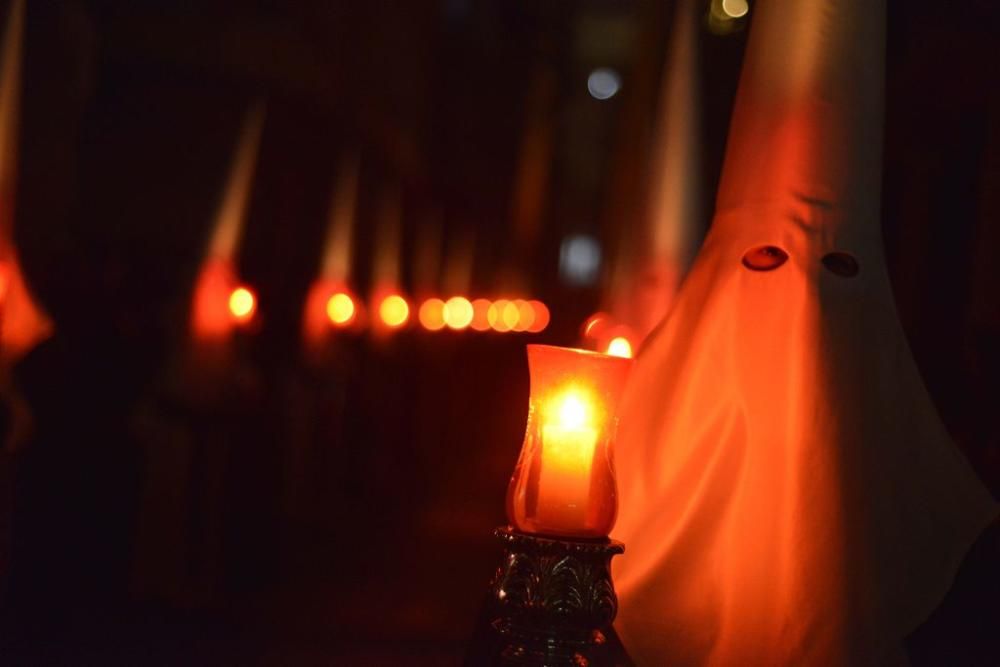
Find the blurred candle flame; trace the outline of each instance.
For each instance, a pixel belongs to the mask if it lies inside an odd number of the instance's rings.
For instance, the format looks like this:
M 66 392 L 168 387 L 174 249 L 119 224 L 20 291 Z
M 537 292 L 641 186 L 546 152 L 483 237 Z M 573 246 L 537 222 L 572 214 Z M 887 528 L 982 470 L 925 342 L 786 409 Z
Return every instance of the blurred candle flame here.
M 474 314 L 472 304 L 467 298 L 460 296 L 456 296 L 451 298 L 445 303 L 443 316 L 448 327 L 454 330 L 459 330 L 467 328 L 471 324 Z
M 353 322 L 356 314 L 356 308 L 353 300 L 350 295 L 343 292 L 336 292 L 326 301 L 326 313 L 329 320 L 334 326 L 342 327 L 348 325 Z
M 481 332 L 488 331 L 491 327 L 489 319 L 489 311 L 491 304 L 488 299 L 480 298 L 472 301 L 471 303 L 473 310 L 473 317 L 470 326 L 473 330 Z
M 382 323 L 391 329 L 399 328 L 406 324 L 409 318 L 409 305 L 404 297 L 397 294 L 391 294 L 380 301 L 378 310 Z
M 240 286 L 231 291 L 228 301 L 229 310 L 236 322 L 242 324 L 250 321 L 253 317 L 256 310 L 256 299 L 254 293 L 248 288 L 244 286 Z
M 610 341 L 605 352 L 610 355 L 625 358 L 632 358 L 633 354 L 633 350 L 632 345 L 626 336 L 617 336 Z
M 540 333 L 546 329 L 550 320 L 550 313 L 548 308 L 543 302 L 536 300 L 532 300 L 528 302 L 532 309 L 533 315 L 533 320 L 526 330 L 530 333 Z
M 443 328 L 446 324 L 444 314 L 445 302 L 437 298 L 426 299 L 422 304 L 418 312 L 418 318 L 422 326 L 429 331 L 437 331 Z

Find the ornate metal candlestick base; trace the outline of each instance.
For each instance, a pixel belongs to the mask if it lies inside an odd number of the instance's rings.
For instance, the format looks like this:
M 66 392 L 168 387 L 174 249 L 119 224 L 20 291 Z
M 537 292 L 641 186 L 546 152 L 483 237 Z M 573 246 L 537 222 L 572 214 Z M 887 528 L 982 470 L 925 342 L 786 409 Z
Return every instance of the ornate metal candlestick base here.
M 508 665 L 598 667 L 628 667 L 632 665 L 611 625 L 617 612 L 617 601 L 610 573 L 610 559 L 625 549 L 620 542 L 609 540 L 593 541 L 548 538 L 520 533 L 508 528 L 499 528 L 494 533 L 504 544 L 503 560 L 491 585 L 481 624 L 466 661 L 467 665 Z

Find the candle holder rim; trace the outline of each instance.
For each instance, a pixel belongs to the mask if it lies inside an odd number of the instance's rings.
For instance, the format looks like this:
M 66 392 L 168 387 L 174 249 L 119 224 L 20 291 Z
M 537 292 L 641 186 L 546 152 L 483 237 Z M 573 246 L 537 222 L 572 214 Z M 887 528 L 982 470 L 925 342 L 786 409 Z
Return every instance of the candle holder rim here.
M 634 360 L 630 358 L 621 357 L 587 349 L 538 343 L 530 343 L 525 345 L 529 351 L 533 349 L 540 349 L 557 350 L 561 352 L 571 353 L 579 356 L 586 357 L 596 360 L 605 360 L 617 364 L 631 364 Z
M 567 544 L 577 551 L 606 552 L 612 554 L 620 554 L 624 552 L 624 544 L 609 537 L 594 538 L 550 535 L 522 532 L 508 525 L 496 528 L 494 534 L 502 541 L 509 544 L 530 544 L 537 548 L 566 548 Z

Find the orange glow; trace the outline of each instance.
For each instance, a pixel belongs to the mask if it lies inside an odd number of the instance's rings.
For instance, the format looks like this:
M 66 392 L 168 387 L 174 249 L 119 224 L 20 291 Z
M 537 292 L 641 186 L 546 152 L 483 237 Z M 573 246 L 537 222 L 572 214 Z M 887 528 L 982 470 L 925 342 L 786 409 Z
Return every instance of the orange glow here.
M 332 330 L 351 331 L 358 329 L 363 325 L 364 317 L 363 304 L 341 279 L 321 278 L 313 283 L 307 295 L 303 310 L 302 331 L 303 337 L 311 352 L 321 353 Z
M 409 306 L 406 300 L 400 295 L 394 294 L 386 297 L 382 300 L 379 306 L 379 315 L 383 323 L 390 328 L 398 328 L 404 325 L 409 318 Z
M 194 289 L 191 316 L 191 325 L 194 335 L 201 340 L 222 340 L 231 333 L 234 322 L 228 306 L 228 300 L 231 294 L 235 280 L 234 271 L 230 263 L 224 260 L 214 260 L 206 263 L 199 274 Z
M 450 298 L 446 303 L 444 310 L 444 318 L 448 327 L 455 330 L 465 329 L 471 324 L 474 314 L 472 305 L 470 301 L 463 297 L 458 296 Z
M 445 326 L 445 304 L 441 299 L 433 298 L 424 301 L 419 310 L 418 317 L 421 324 L 428 330 L 433 331 L 437 331 L 441 329 Z
M 523 332 L 529 330 L 534 323 L 535 315 L 534 310 L 530 302 L 519 299 L 513 302 L 518 311 L 518 319 L 516 324 L 514 325 L 513 330 L 519 332 Z
M 632 358 L 633 354 L 633 349 L 629 340 L 623 336 L 619 336 L 612 339 L 607 346 L 606 353 L 610 355 L 625 358 Z
M 491 304 L 489 300 L 485 299 L 476 299 L 471 302 L 473 312 L 473 316 L 469 326 L 476 331 L 488 331 L 491 327 L 489 316 L 489 311 Z
M 550 314 L 548 309 L 542 301 L 532 300 L 528 302 L 531 305 L 534 317 L 532 324 L 525 329 L 530 333 L 539 333 L 545 330 L 549 323 L 550 319 Z
M 233 290 L 229 296 L 228 305 L 230 313 L 237 322 L 242 323 L 248 322 L 254 315 L 256 308 L 256 300 L 254 294 L 247 287 L 241 286 Z
M 606 537 L 613 526 L 617 512 L 616 490 L 611 454 L 617 422 L 617 404 L 632 361 L 587 351 L 539 345 L 528 345 L 531 390 L 528 424 L 520 457 L 508 488 L 507 511 L 511 525 L 524 532 L 579 537 Z
M 356 308 L 353 300 L 350 295 L 343 292 L 337 292 L 331 296 L 327 301 L 325 310 L 329 321 L 335 326 L 341 327 L 346 326 L 352 323 L 356 315 Z
M 18 122 L 21 109 L 22 69 L 25 16 L 25 0 L 16 0 L 8 5 L 0 52 L 0 190 L 2 202 L 0 209 L 0 261 L 3 265 L 3 314 L 0 318 L 0 355 L 7 362 L 21 357 L 54 333 L 54 323 L 34 297 L 21 267 L 16 248 L 13 241 L 16 185 L 18 171 Z
M 509 302 L 509 300 L 501 299 L 493 302 L 489 307 L 488 312 L 488 323 L 493 330 L 500 332 L 505 332 L 510 331 L 511 327 L 506 324 L 503 315 Z
M 585 338 L 594 339 L 600 338 L 612 321 L 611 317 L 607 313 L 601 312 L 597 312 L 590 316 L 584 323 L 582 327 L 582 333 Z
M 520 312 L 517 304 L 512 301 L 506 301 L 500 313 L 500 317 L 505 331 L 510 331 L 515 329 L 519 323 L 520 317 Z
M 12 244 L 6 247 L 7 258 L 0 261 L 0 305 L 2 312 L 0 319 L 0 352 L 5 359 L 16 359 L 27 353 L 40 342 L 50 337 L 54 331 L 53 322 L 43 310 L 33 296 L 21 270 L 15 249 Z M 0 248 L 11 241 L 0 241 Z

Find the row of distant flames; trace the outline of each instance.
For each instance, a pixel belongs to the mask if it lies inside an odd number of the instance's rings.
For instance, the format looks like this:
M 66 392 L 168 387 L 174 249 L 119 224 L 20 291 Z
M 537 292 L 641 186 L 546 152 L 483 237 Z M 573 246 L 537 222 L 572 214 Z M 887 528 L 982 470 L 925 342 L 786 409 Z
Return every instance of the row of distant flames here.
M 402 329 L 416 321 L 423 328 L 429 331 L 453 330 L 458 331 L 539 333 L 545 330 L 550 320 L 549 308 L 539 300 L 507 299 L 490 300 L 482 298 L 471 300 L 462 296 L 454 296 L 448 299 L 430 298 L 423 301 L 416 310 L 416 318 L 413 317 L 413 305 L 401 294 L 390 293 L 380 298 L 374 312 L 377 317 L 376 324 L 390 330 Z M 356 329 L 364 325 L 366 308 L 356 297 L 345 291 L 335 291 L 325 299 L 325 315 L 330 327 L 337 329 Z M 613 331 L 601 342 L 599 333 L 608 329 L 610 318 L 605 314 L 599 313 L 588 319 L 583 328 L 584 337 L 602 343 L 601 347 L 609 354 L 631 358 L 633 351 L 629 336 L 623 331 Z M 248 323 L 253 319 L 257 306 L 257 298 L 248 286 L 238 286 L 229 294 L 228 307 L 231 314 L 238 323 Z

